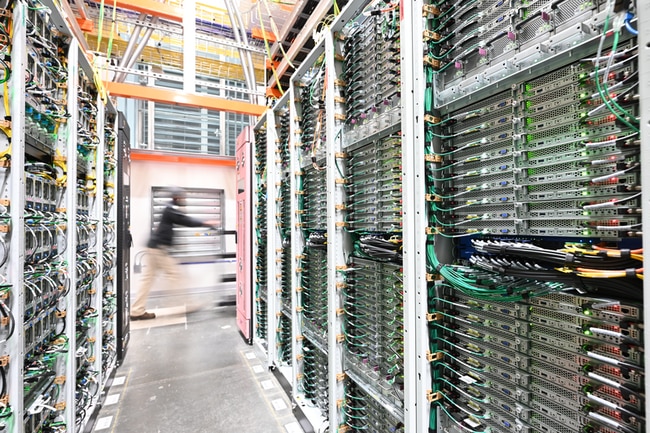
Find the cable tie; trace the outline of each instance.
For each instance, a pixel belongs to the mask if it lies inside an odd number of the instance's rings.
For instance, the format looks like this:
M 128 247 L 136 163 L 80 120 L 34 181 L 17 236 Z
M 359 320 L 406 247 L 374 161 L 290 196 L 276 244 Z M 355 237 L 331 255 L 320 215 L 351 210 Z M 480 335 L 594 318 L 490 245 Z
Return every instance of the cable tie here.
M 620 252 L 620 257 L 626 259 L 630 259 L 631 257 L 631 250 L 627 249 L 621 249 Z
M 631 278 L 636 278 L 636 274 L 637 275 L 636 269 L 632 268 L 627 268 L 629 269 L 625 269 L 625 273 L 626 277 Z
M 567 264 L 574 263 L 575 259 L 575 256 L 571 253 L 567 253 L 566 255 L 565 253 L 564 260 L 565 264 Z

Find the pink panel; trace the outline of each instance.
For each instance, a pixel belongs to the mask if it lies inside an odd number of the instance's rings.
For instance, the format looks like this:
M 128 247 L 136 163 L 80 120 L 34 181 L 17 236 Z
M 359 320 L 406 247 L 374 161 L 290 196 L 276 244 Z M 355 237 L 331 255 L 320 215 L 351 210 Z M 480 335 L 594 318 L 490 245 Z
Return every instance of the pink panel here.
M 251 150 L 252 146 L 251 131 L 247 126 L 238 137 L 236 155 L 237 181 L 237 254 L 236 291 L 237 325 L 244 338 L 250 343 L 252 342 L 252 300 L 253 296 L 252 273 L 252 238 L 251 234 L 252 212 L 252 163 Z

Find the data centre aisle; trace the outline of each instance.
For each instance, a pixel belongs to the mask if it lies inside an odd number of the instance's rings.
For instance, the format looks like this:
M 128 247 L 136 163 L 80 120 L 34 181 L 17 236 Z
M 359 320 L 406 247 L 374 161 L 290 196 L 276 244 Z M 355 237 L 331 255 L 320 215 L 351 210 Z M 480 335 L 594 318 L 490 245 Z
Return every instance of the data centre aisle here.
M 298 433 L 302 431 L 292 414 L 289 401 L 274 377 L 266 368 L 251 346 L 246 345 L 238 333 L 235 322 L 235 307 L 209 302 L 196 312 L 186 312 L 184 306 L 155 309 L 158 318 L 150 321 L 132 322 L 131 340 L 124 364 L 118 370 L 94 429 L 96 433 L 223 433 L 236 431 L 247 433 Z

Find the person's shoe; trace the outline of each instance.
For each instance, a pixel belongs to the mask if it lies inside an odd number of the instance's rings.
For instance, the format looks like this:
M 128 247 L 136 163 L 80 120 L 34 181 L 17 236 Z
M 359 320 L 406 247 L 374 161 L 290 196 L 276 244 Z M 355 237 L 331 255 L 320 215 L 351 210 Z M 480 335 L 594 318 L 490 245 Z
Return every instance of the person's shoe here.
M 156 313 L 146 312 L 141 315 L 136 316 L 132 315 L 130 317 L 131 320 L 148 320 L 155 319 L 156 315 L 154 314 Z

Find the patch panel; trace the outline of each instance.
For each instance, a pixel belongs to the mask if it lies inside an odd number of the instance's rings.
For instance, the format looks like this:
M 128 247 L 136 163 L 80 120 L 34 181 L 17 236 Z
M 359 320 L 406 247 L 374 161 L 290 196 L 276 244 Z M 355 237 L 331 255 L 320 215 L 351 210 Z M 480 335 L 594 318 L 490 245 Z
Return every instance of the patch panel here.
M 399 264 L 385 263 L 355 257 L 348 265 L 345 275 L 344 302 L 344 336 L 346 345 L 345 360 L 345 368 L 347 372 L 354 371 L 358 376 L 357 381 L 363 381 L 366 385 L 380 394 L 395 407 L 403 407 L 403 323 L 401 269 Z
M 400 414 L 388 412 L 382 404 L 378 396 L 368 392 L 353 380 L 347 380 L 345 388 L 345 397 L 342 408 L 343 412 L 343 422 L 345 426 L 353 431 L 363 430 L 386 431 L 400 433 L 404 433 L 404 423 L 398 418 Z
M 325 88 L 325 67 L 324 62 L 315 66 L 304 79 L 299 95 L 300 100 L 298 117 L 300 141 L 300 148 L 305 158 L 304 160 L 312 164 L 316 164 L 316 160 L 322 159 L 324 155 L 324 151 L 326 143 L 326 128 L 324 112 Z
M 322 233 L 326 231 L 326 222 L 322 217 L 326 211 L 326 206 L 325 171 L 317 169 L 313 167 L 307 167 L 299 176 L 298 202 L 299 222 L 303 231 L 318 231 Z
M 399 88 L 400 77 L 399 72 L 399 37 L 400 33 L 399 21 L 396 15 L 400 12 L 396 8 L 388 13 L 377 15 L 360 15 L 343 35 L 345 39 L 343 46 L 345 90 L 347 115 L 346 120 L 349 130 L 361 124 L 379 124 L 378 119 L 383 113 L 399 106 L 400 99 Z
M 306 247 L 303 251 L 302 258 L 299 263 L 300 299 L 302 326 L 313 333 L 314 339 L 326 347 L 327 327 L 328 294 L 326 277 L 327 269 L 326 246 L 324 233 L 313 232 L 308 239 Z
M 342 179 L 346 187 L 347 200 L 345 221 L 346 229 L 353 237 L 355 255 L 382 261 L 401 261 L 402 204 L 401 199 L 401 138 L 398 133 L 372 142 L 347 153 L 347 175 Z
M 255 299 L 257 303 L 256 310 L 256 334 L 260 340 L 264 341 L 267 337 L 268 321 L 267 317 L 268 313 L 268 305 L 266 301 L 260 297 Z
M 267 294 L 268 288 L 269 272 L 267 262 L 268 249 L 267 234 L 267 181 L 267 150 L 266 146 L 267 136 L 266 128 L 260 128 L 253 131 L 256 143 L 255 152 L 255 193 L 256 207 L 255 230 L 255 265 L 254 269 L 255 279 L 255 318 L 256 334 L 264 344 L 266 340 L 268 324 L 267 325 L 268 303 Z
M 280 265 L 279 269 L 280 273 L 280 287 L 281 293 L 280 297 L 283 308 L 289 311 L 291 310 L 291 278 L 290 263 L 292 255 L 291 247 L 290 218 L 291 217 L 290 204 L 291 193 L 289 187 L 288 172 L 283 172 L 280 182 L 279 191 L 279 214 L 277 220 L 277 230 L 279 230 L 281 247 L 277 249 L 277 259 Z
M 278 354 L 278 360 L 282 363 L 287 363 L 291 362 L 292 354 L 291 342 L 292 340 L 292 331 L 291 318 L 287 316 L 282 312 L 277 313 L 278 322 L 278 326 L 276 330 L 276 343 Z
M 326 353 L 323 352 L 314 344 L 308 339 L 303 340 L 302 367 L 302 372 L 299 378 L 302 389 L 306 398 L 316 407 L 317 407 L 326 419 L 328 418 L 328 400 L 329 396 L 327 383 L 328 379 L 328 366 Z

